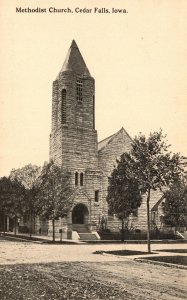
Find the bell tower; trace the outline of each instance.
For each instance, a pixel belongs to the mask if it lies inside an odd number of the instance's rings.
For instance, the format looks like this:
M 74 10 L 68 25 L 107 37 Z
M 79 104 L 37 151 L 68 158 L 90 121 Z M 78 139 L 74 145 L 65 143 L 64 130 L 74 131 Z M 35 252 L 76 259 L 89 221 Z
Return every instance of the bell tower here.
M 56 79 L 53 83 L 52 102 L 52 129 L 50 137 L 50 159 L 53 159 L 55 163 L 73 172 L 83 172 L 89 169 L 94 170 L 98 168 L 97 139 L 97 133 L 95 129 L 95 82 L 88 69 L 75 41 L 73 40 L 63 65 Z
M 89 231 L 93 231 L 96 225 L 99 221 L 102 208 L 102 175 L 98 165 L 97 132 L 95 129 L 95 82 L 88 69 L 75 41 L 73 40 L 64 63 L 56 79 L 53 83 L 52 100 L 52 126 L 50 138 L 50 158 L 58 165 L 71 174 L 72 182 L 74 189 L 72 196 L 73 198 L 73 205 L 70 210 L 67 217 L 68 231 L 70 233 L 74 230 L 78 230 L 77 226 L 86 226 L 84 229 L 89 227 Z

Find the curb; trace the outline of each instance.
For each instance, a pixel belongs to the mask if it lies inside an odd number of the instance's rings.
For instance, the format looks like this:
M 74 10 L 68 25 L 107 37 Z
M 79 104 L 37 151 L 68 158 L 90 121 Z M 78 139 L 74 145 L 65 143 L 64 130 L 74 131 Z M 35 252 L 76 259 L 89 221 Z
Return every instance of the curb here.
M 2 234 L 2 237 L 4 237 L 8 239 L 11 239 L 16 241 L 20 241 L 33 243 L 37 243 L 41 244 L 44 242 L 39 240 L 38 241 L 36 240 L 27 239 L 19 237 L 15 237 L 7 235 L 3 236 Z
M 26 237 L 22 236 L 24 237 L 9 235 L 4 234 L 6 235 L 0 235 L 1 236 L 8 239 L 16 241 L 28 242 L 31 243 L 44 244 L 59 245 L 63 245 L 67 244 L 69 245 L 86 244 L 84 241 L 72 241 L 70 240 L 71 241 L 66 240 L 58 241 L 53 242 L 52 240 L 44 239 L 40 239 L 36 240 L 31 238 L 30 240 L 28 237 Z

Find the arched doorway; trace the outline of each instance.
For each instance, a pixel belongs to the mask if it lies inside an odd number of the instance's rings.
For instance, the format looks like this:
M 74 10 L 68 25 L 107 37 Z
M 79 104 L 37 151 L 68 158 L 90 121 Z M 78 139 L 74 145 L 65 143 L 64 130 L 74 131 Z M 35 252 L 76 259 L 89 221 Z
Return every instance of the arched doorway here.
M 88 208 L 83 204 L 78 204 L 73 208 L 72 215 L 72 223 L 75 224 L 87 224 L 88 222 L 88 214 L 89 216 Z

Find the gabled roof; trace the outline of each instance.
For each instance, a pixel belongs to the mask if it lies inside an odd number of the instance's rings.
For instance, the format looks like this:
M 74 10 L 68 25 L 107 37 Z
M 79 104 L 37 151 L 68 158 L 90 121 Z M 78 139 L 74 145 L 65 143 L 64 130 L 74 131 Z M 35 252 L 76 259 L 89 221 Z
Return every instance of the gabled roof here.
M 123 127 L 119 130 L 119 131 L 112 135 L 104 139 L 98 143 L 98 151 L 99 151 L 108 145 L 114 138 L 115 137 L 119 134 L 121 133 L 129 137 L 131 141 L 132 139 Z
M 115 134 L 112 135 L 99 142 L 98 143 L 98 150 L 99 150 L 107 145 L 110 140 L 111 140 L 114 135 L 115 137 Z
M 75 41 L 73 40 L 63 65 L 61 70 L 60 73 L 66 71 L 72 71 L 76 73 L 77 75 L 86 76 L 91 76 L 89 71 L 80 52 L 78 47 Z
M 157 211 L 159 206 L 163 201 L 165 197 L 164 198 L 164 194 L 156 203 L 152 208 L 151 211 Z

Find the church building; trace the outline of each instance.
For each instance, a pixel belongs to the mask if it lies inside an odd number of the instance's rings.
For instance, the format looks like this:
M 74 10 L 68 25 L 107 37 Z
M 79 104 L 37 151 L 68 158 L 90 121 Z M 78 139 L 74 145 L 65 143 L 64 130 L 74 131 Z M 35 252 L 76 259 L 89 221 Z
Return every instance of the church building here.
M 84 233 L 84 238 L 99 238 L 97 231 L 104 219 L 108 229 L 115 231 L 119 231 L 121 222 L 114 216 L 108 216 L 108 206 L 106 200 L 107 193 L 108 179 L 116 163 L 116 159 L 123 153 L 131 150 L 131 138 L 123 127 L 116 133 L 98 143 L 97 132 L 95 125 L 95 81 L 90 72 L 83 58 L 75 41 L 73 41 L 71 45 L 63 65 L 56 79 L 53 83 L 52 102 L 52 128 L 50 136 L 50 158 L 55 163 L 71 174 L 71 181 L 73 188 L 73 205 L 67 217 L 56 221 L 56 229 L 63 232 L 63 237 L 79 239 Z M 132 218 L 136 224 L 141 223 L 141 226 L 146 226 L 146 210 L 143 206 L 143 214 L 136 213 Z M 49 232 L 52 230 L 50 225 Z M 142 211 L 142 207 L 138 210 Z M 141 221 L 141 215 L 143 216 Z

